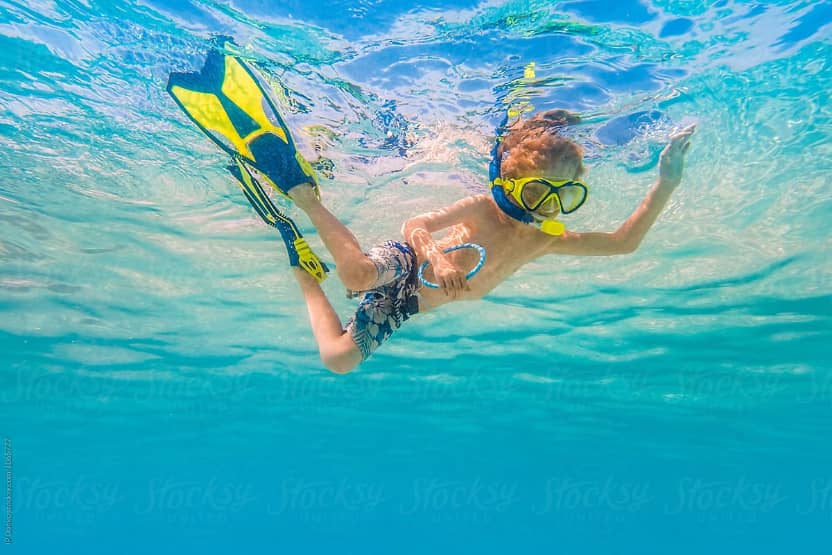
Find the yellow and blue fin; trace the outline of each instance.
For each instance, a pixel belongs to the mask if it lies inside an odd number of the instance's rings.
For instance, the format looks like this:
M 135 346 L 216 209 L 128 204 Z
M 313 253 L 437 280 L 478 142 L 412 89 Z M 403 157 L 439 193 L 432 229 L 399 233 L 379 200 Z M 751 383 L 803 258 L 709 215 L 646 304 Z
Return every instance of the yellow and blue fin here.
M 302 268 L 320 283 L 324 280 L 329 269 L 315 254 L 308 245 L 305 239 L 293 221 L 278 210 L 264 191 L 243 160 L 235 158 L 235 164 L 228 166 L 228 170 L 233 174 L 247 199 L 263 221 L 275 228 L 279 231 L 287 248 L 290 261 L 290 265 Z
M 292 188 L 304 183 L 311 184 L 319 197 L 319 191 L 313 168 L 297 150 L 289 130 L 279 113 L 262 80 L 247 63 L 238 57 L 211 50 L 208 55 L 204 66 L 200 73 L 173 73 L 169 76 L 167 90 L 187 116 L 212 140 L 235 159 L 241 159 L 259 172 L 267 184 L 286 197 Z

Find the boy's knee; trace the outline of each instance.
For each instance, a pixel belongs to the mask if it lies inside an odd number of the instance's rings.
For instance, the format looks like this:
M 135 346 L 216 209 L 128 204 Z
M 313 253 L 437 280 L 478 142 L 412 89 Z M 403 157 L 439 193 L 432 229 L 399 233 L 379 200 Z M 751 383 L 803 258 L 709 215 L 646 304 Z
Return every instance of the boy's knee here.
M 329 370 L 338 374 L 346 374 L 353 370 L 361 361 L 361 354 L 357 347 L 352 343 L 346 343 L 321 350 L 320 354 L 323 365 Z
M 348 357 L 341 354 L 331 355 L 326 355 L 322 354 L 321 359 L 324 366 L 326 368 L 332 372 L 338 374 L 346 374 L 352 371 L 360 361 L 355 361 Z
M 363 257 L 352 264 L 338 266 L 337 271 L 339 277 L 347 289 L 358 291 L 363 291 L 371 288 L 378 277 L 378 271 L 372 261 L 365 257 Z

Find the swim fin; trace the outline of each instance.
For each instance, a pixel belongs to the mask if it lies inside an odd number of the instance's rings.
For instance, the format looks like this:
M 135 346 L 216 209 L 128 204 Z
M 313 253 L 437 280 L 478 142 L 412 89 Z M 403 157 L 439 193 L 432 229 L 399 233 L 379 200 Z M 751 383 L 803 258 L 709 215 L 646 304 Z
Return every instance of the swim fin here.
M 314 253 L 293 221 L 278 210 L 264 191 L 245 163 L 239 159 L 235 159 L 235 164 L 227 167 L 236 179 L 244 194 L 252 206 L 265 223 L 274 227 L 280 232 L 288 251 L 291 266 L 302 268 L 320 283 L 324 280 L 329 269 Z
M 260 174 L 265 182 L 286 198 L 292 188 L 303 183 L 312 185 L 318 198 L 320 194 L 312 167 L 297 150 L 289 130 L 279 113 L 261 77 L 241 58 L 212 49 L 208 54 L 204 67 L 199 73 L 173 73 L 169 76 L 167 91 L 192 121 L 213 141 L 236 160 L 242 160 Z

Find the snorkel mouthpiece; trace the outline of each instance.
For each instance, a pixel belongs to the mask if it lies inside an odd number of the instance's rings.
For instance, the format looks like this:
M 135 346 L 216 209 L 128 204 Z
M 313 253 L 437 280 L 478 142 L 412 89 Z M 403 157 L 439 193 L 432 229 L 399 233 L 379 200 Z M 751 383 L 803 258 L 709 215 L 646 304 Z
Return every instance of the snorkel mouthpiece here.
M 549 235 L 555 236 L 559 236 L 565 234 L 565 225 L 560 222 L 556 220 L 545 220 L 540 223 L 539 227 L 541 231 Z

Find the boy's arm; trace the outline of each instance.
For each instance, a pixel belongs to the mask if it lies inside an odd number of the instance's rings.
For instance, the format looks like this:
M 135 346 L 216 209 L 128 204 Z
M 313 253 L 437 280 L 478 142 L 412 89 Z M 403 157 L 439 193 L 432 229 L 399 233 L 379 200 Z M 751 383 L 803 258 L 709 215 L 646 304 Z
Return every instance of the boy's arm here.
M 671 142 L 663 151 L 660 158 L 660 178 L 647 195 L 642 203 L 616 231 L 611 233 L 594 232 L 588 233 L 567 232 L 562 236 L 554 239 L 547 253 L 556 254 L 595 255 L 610 255 L 631 253 L 637 249 L 647 232 L 652 226 L 681 180 L 685 155 L 690 145 L 690 138 L 696 127 L 691 125 L 671 137 Z
M 442 251 L 438 244 L 432 237 L 432 233 L 465 221 L 476 220 L 481 213 L 483 204 L 487 201 L 487 197 L 480 195 L 462 199 L 444 208 L 411 218 L 403 224 L 401 232 L 406 241 L 413 247 L 419 257 L 430 262 L 438 283 L 445 293 L 455 296 L 458 292 L 468 288 L 465 272 L 454 266 Z

